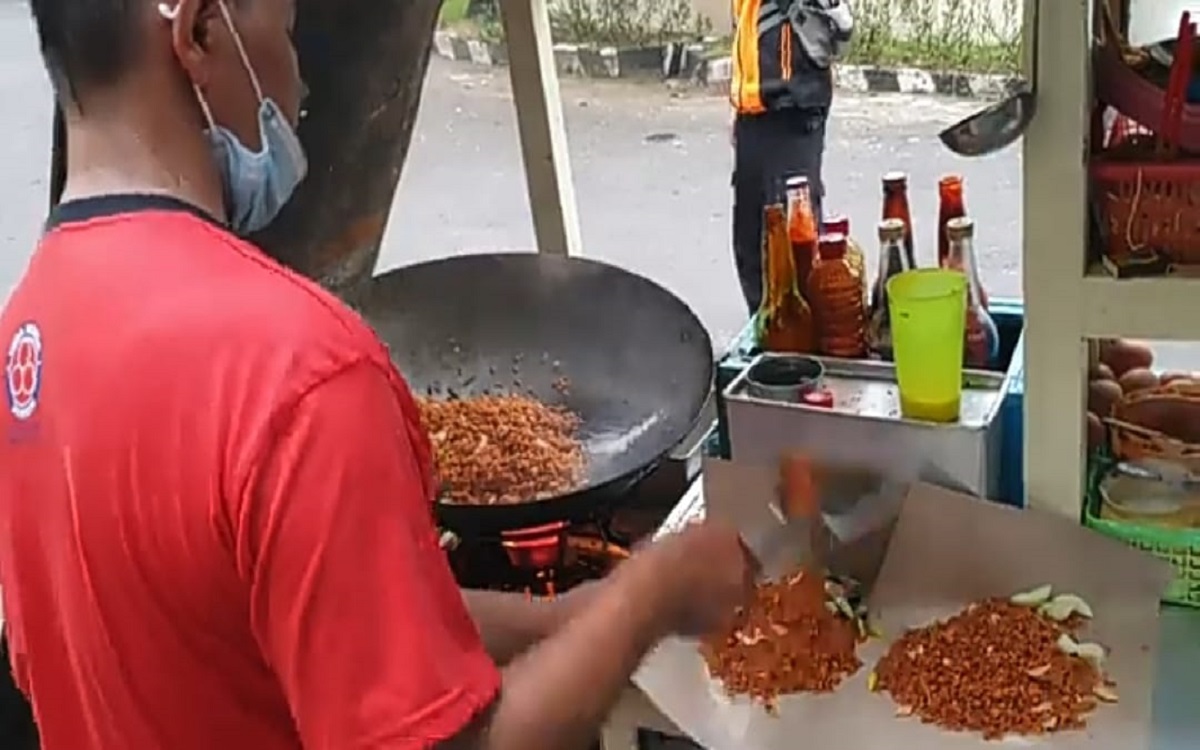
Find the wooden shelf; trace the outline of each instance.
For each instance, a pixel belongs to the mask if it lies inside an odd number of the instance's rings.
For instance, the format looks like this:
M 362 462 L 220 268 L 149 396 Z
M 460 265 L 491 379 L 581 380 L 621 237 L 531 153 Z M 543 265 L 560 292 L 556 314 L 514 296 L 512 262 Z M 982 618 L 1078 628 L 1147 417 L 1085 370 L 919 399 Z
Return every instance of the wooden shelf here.
M 1200 278 L 1176 277 L 1114 279 L 1101 268 L 1094 268 L 1084 277 L 1082 291 L 1083 335 L 1096 338 L 1124 337 L 1165 340 L 1200 340 Z
M 1200 339 L 1200 279 L 1173 277 L 1116 280 L 1098 266 L 1086 270 L 1089 217 L 1087 164 L 1092 107 L 1090 59 L 1090 0 L 1041 0 L 1039 109 L 1024 137 L 1023 174 L 1025 330 L 1025 473 L 1026 499 L 1028 507 L 1080 519 L 1085 485 L 1085 452 L 1086 372 L 1094 339 L 1124 337 L 1179 341 Z M 1032 7 L 1037 0 L 1025 0 L 1026 38 L 1031 38 Z

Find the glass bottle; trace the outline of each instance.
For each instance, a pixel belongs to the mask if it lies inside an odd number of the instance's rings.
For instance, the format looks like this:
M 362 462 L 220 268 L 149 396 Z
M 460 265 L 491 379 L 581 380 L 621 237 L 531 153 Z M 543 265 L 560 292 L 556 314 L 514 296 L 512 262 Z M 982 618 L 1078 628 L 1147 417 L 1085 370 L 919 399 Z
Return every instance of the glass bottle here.
M 764 263 L 765 288 L 762 302 L 757 315 L 757 337 L 760 348 L 770 352 L 812 353 L 816 351 L 813 313 L 799 289 L 788 232 L 788 222 L 783 204 L 772 204 L 764 209 L 764 238 L 765 242 Z
M 913 268 L 904 247 L 905 230 L 906 226 L 903 220 L 898 218 L 888 218 L 881 221 L 878 226 L 878 233 L 880 248 L 879 265 L 877 277 L 872 288 L 867 333 L 868 344 L 872 352 L 885 360 L 892 360 L 892 343 L 890 315 L 886 287 L 887 282 L 891 277 Z
M 818 230 L 812 208 L 811 189 L 807 177 L 798 175 L 790 178 L 785 183 L 787 204 L 788 232 L 799 289 L 802 296 L 808 301 L 807 281 L 817 256 Z
M 882 180 L 883 194 L 883 219 L 900 219 L 905 226 L 903 241 L 903 246 L 908 268 L 916 268 L 912 221 L 907 192 L 907 175 L 903 172 L 896 171 L 885 174 Z
M 816 322 L 817 349 L 824 355 L 845 358 L 860 358 L 866 356 L 865 325 L 865 308 L 859 275 L 849 264 L 847 236 L 839 233 L 822 236 L 819 242 L 819 262 L 812 270 L 809 281 L 810 299 Z
M 979 278 L 973 247 L 974 224 L 971 218 L 963 216 L 950 219 L 947 223 L 948 250 L 946 268 L 962 271 L 967 279 L 967 291 L 964 352 L 964 363 L 966 367 L 979 369 L 990 367 L 999 353 L 999 339 L 997 327 L 987 308 L 986 296 Z
M 850 221 L 848 217 L 842 214 L 836 214 L 829 217 L 822 225 L 822 234 L 841 234 L 845 236 L 847 244 L 846 257 L 850 266 L 860 277 L 865 296 L 866 283 L 865 256 L 860 246 L 853 239 L 850 232 Z
M 949 250 L 949 240 L 947 234 L 947 225 L 950 220 L 966 215 L 963 193 L 963 178 L 958 175 L 945 175 L 939 182 L 938 189 L 939 199 L 938 236 L 938 265 L 942 268 L 946 268 L 946 260 Z

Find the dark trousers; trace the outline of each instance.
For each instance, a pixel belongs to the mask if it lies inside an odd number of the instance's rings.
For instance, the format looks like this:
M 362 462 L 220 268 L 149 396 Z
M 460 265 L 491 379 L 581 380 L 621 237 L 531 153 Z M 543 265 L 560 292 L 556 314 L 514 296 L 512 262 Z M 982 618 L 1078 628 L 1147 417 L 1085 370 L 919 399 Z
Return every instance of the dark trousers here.
M 30 707 L 24 696 L 17 687 L 11 673 L 9 653 L 7 639 L 0 633 L 0 748 L 7 750 L 37 750 L 39 743 Z
M 812 187 L 815 217 L 820 221 L 824 188 L 821 176 L 828 110 L 785 109 L 757 115 L 738 115 L 734 127 L 735 145 L 733 223 L 733 242 L 735 263 L 744 297 L 751 314 L 759 308 L 763 292 L 762 239 L 764 206 L 784 200 L 784 183 L 788 177 L 799 174 L 807 177 Z

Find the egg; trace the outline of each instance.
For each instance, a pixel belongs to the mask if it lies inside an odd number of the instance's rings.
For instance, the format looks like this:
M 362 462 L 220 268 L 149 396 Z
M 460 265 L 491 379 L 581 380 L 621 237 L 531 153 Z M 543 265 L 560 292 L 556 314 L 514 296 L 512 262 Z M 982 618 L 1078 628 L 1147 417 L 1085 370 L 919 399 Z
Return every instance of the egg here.
M 1088 381 L 1105 380 L 1116 381 L 1117 379 L 1111 368 L 1101 362 L 1097 362 L 1088 369 Z
M 1099 360 L 1110 368 L 1115 375 L 1119 378 L 1131 370 L 1142 368 L 1150 368 L 1153 363 L 1153 353 L 1149 347 L 1137 341 L 1118 339 L 1108 339 L 1100 342 Z
M 1111 415 L 1114 407 L 1120 401 L 1124 394 L 1122 387 L 1114 380 L 1094 380 L 1088 386 L 1087 409 L 1091 412 L 1102 417 Z
M 1118 382 L 1123 392 L 1127 395 L 1154 388 L 1160 386 L 1160 381 L 1157 375 L 1148 369 L 1144 368 L 1135 368 L 1126 371 L 1120 377 Z

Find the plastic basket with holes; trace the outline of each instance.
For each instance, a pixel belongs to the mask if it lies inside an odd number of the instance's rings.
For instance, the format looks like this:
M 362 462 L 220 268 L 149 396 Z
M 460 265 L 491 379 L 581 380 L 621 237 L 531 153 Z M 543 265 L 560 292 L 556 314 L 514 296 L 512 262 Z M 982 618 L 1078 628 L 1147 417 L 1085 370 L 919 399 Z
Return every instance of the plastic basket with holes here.
M 1085 526 L 1107 536 L 1149 553 L 1172 564 L 1175 574 L 1163 597 L 1163 602 L 1200 608 L 1200 528 L 1168 528 L 1102 517 L 1103 496 L 1101 489 L 1104 479 L 1115 471 L 1116 463 L 1111 458 L 1095 456 L 1090 464 L 1084 515 Z
M 1200 266 L 1200 161 L 1155 162 L 1137 152 L 1126 151 L 1122 156 L 1096 155 L 1090 164 L 1091 198 L 1105 245 L 1105 254 L 1117 263 L 1153 254 L 1161 255 L 1174 266 L 1189 267 Z
M 1105 254 L 1116 263 L 1154 255 L 1162 256 L 1175 266 L 1200 266 L 1200 157 L 1200 106 L 1181 102 L 1173 109 L 1165 87 L 1140 74 L 1116 45 L 1102 44 L 1093 49 L 1093 67 L 1097 101 L 1102 104 L 1093 111 L 1092 134 L 1093 153 L 1089 165 L 1092 206 L 1105 243 Z

